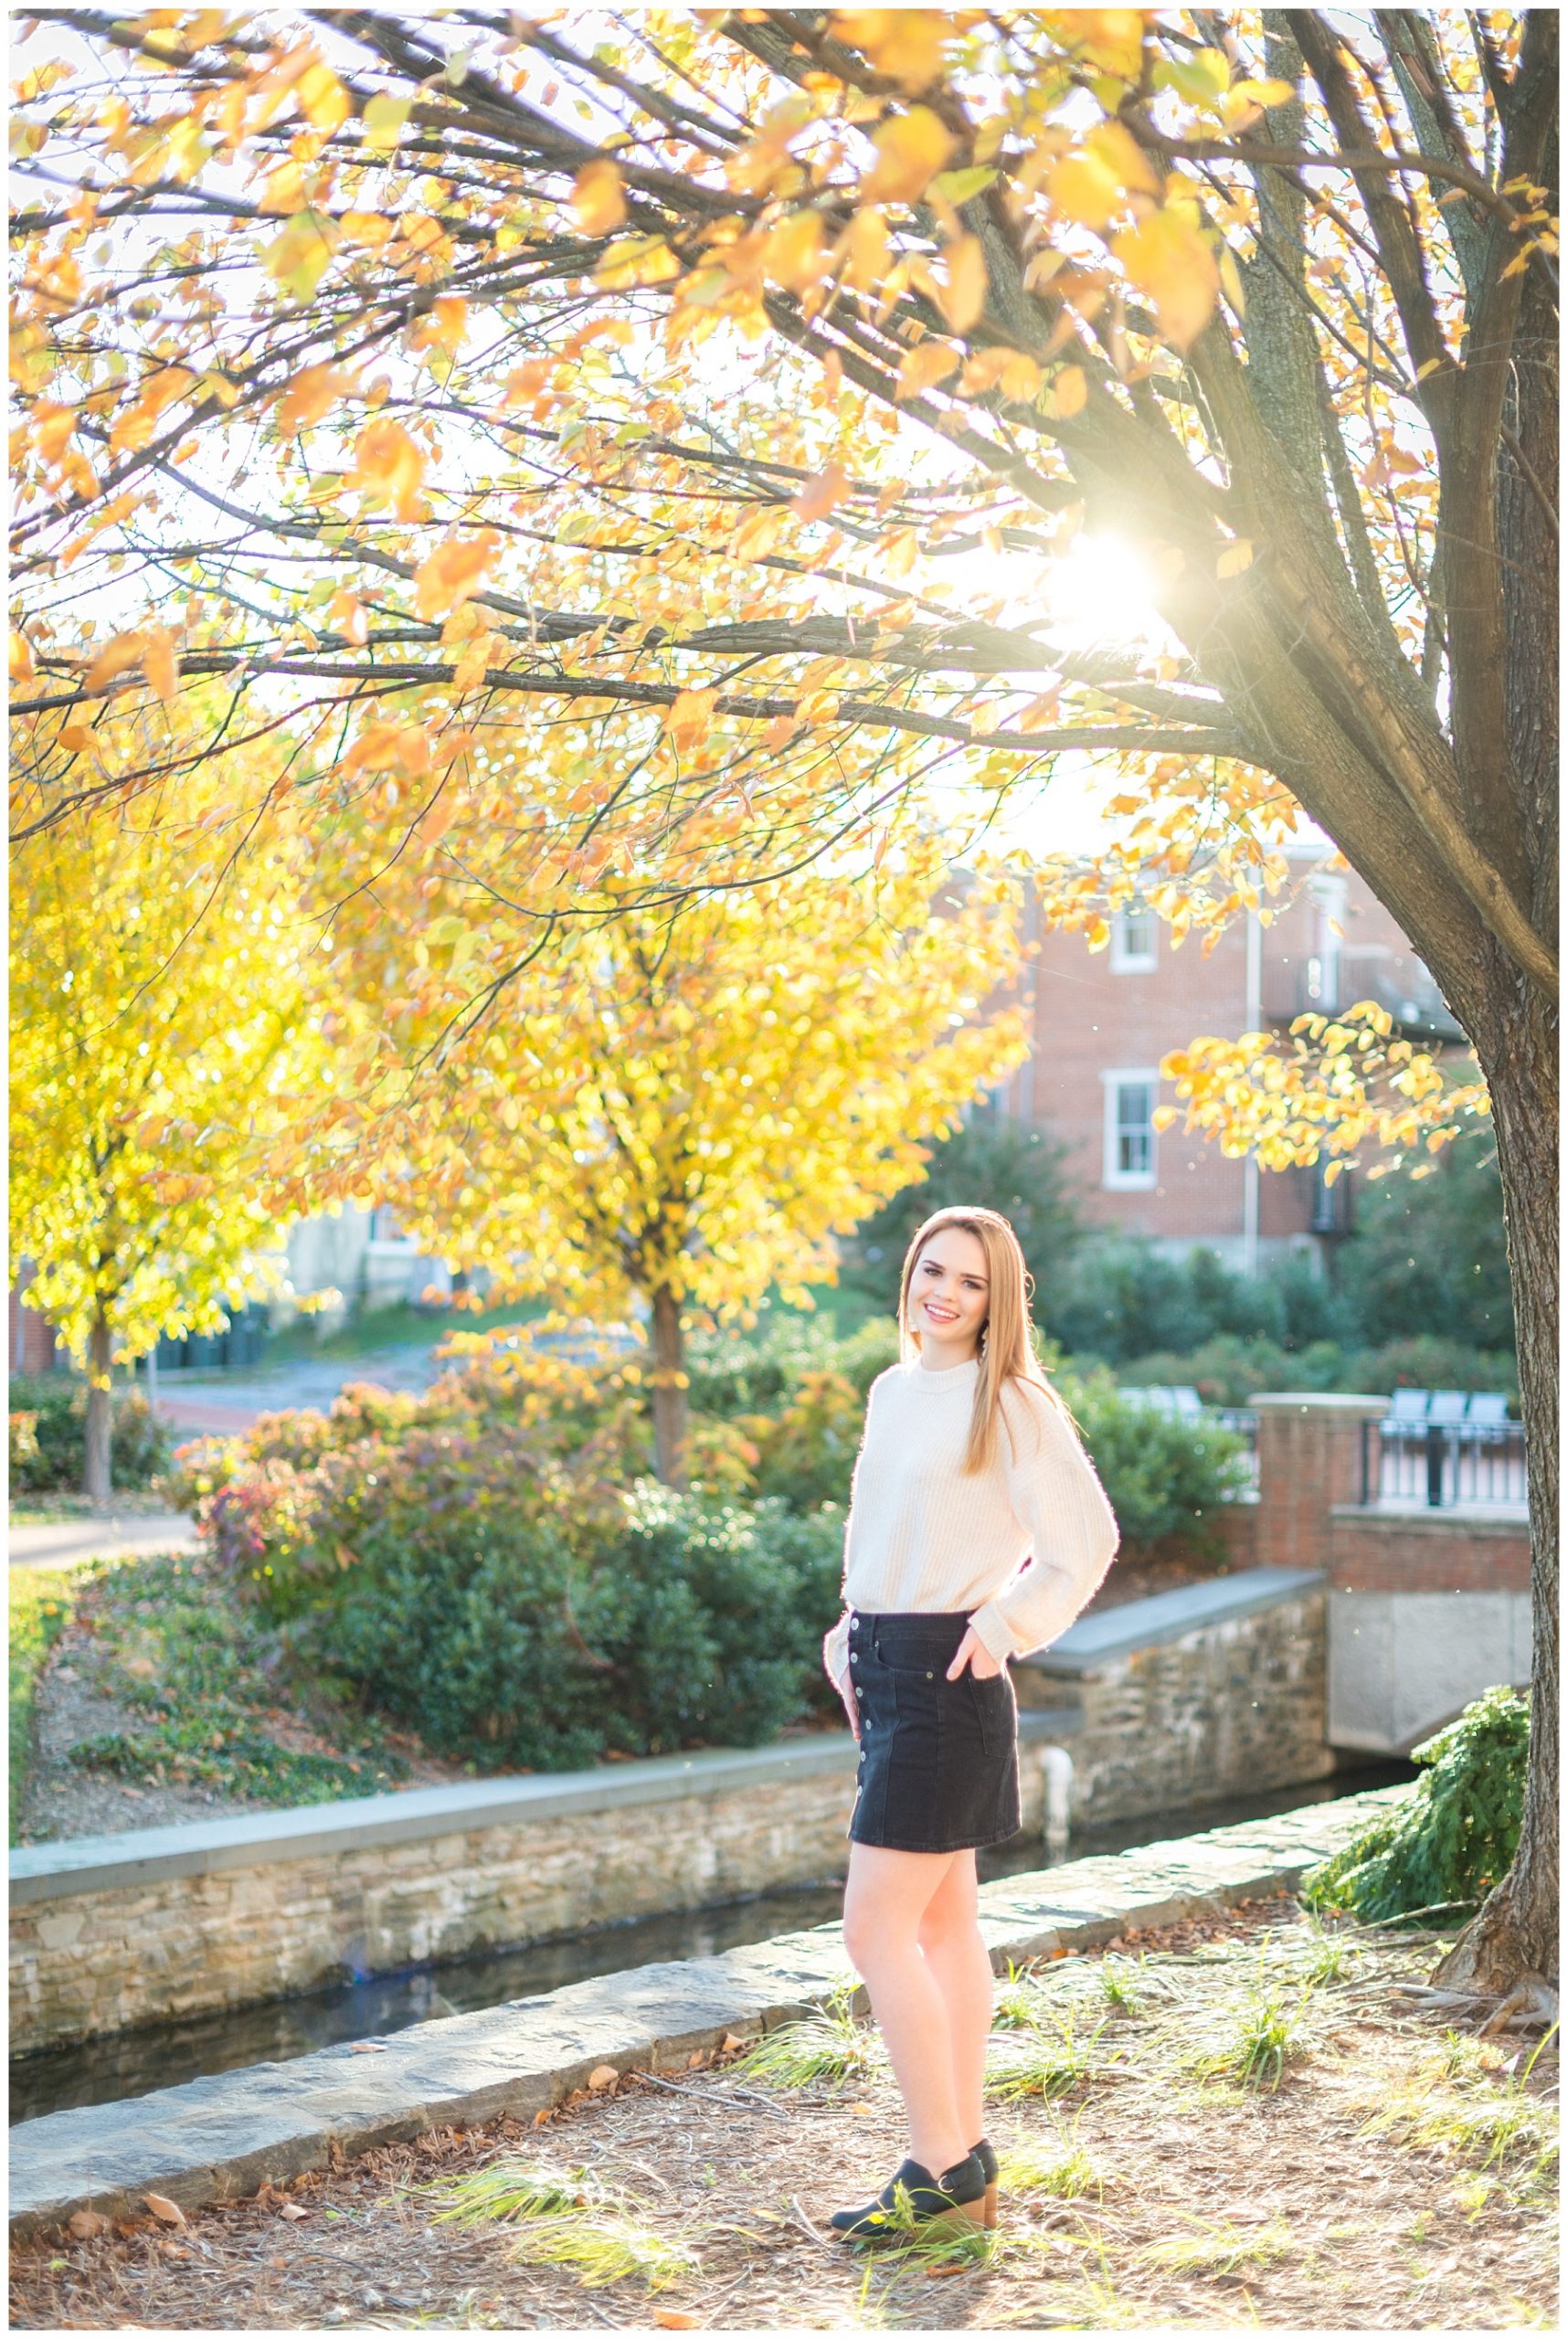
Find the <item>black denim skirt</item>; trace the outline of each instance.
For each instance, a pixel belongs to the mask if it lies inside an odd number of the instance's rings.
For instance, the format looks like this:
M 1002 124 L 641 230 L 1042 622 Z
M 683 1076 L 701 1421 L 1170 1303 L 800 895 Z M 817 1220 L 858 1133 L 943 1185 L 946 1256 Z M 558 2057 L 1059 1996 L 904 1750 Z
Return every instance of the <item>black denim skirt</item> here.
M 855 1614 L 850 1625 L 850 1666 L 861 1729 L 857 1796 L 848 1833 L 852 1842 L 933 1854 L 997 1844 L 1018 1833 L 1022 1824 L 1018 1772 L 1016 1704 L 1007 1671 L 982 1681 L 969 1667 L 952 1682 L 946 1675 L 970 1621 L 966 1613 Z

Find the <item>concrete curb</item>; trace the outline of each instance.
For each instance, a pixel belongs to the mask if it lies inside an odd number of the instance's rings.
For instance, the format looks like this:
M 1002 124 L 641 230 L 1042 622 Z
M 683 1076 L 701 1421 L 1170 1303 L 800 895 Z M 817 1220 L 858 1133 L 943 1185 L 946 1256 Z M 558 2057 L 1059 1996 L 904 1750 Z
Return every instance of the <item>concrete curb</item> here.
M 376 2055 L 342 2045 L 292 2060 L 220 2074 L 120 2103 L 65 2110 L 11 2130 L 10 2231 L 16 2240 L 58 2230 L 78 2207 L 120 2217 L 143 2213 L 144 2193 L 155 2189 L 187 2209 L 284 2181 L 331 2161 L 442 2124 L 476 2124 L 509 2111 L 525 2118 L 561 2101 L 606 2062 L 621 2070 L 680 2068 L 693 2051 L 795 2019 L 852 1977 L 836 1923 L 708 1957 L 598 1977 L 536 1998 L 416 2026 L 388 2038 Z M 1334 1851 L 1366 1817 L 1412 1791 L 1399 1785 L 1258 1821 L 997 1881 L 982 1889 L 982 1923 L 993 1963 L 1106 1942 L 1128 1925 L 1150 1926 L 1295 1885 L 1305 1868 Z

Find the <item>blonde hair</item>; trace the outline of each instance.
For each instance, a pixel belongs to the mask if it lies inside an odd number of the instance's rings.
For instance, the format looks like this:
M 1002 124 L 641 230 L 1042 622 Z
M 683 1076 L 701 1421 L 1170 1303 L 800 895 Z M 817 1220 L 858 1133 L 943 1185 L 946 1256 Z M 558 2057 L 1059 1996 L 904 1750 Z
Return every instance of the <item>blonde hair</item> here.
M 980 1367 L 963 1475 L 989 1470 L 996 1456 L 998 1419 L 1012 1434 L 1001 1401 L 1009 1383 L 1022 1383 L 1039 1391 L 1044 1401 L 1065 1413 L 1065 1409 L 1048 1381 L 1034 1351 L 1029 1301 L 1034 1286 L 1013 1228 L 1001 1214 L 988 1208 L 954 1205 L 937 1211 L 916 1229 L 903 1263 L 898 1305 L 901 1360 L 911 1363 L 920 1357 L 921 1331 L 911 1322 L 910 1296 L 915 1272 L 923 1250 L 934 1236 L 950 1228 L 973 1233 L 985 1250 L 990 1287 L 987 1316 L 980 1331 L 978 1358 Z

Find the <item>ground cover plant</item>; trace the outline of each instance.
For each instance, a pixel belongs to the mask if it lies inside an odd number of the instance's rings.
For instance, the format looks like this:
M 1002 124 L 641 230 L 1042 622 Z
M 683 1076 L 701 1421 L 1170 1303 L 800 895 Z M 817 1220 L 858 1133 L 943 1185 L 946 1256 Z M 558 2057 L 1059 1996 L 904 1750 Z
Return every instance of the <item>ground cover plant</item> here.
M 1430 1941 L 1356 1924 L 1323 1929 L 1282 1898 L 1123 1938 L 1118 1951 L 1060 1958 L 1021 1974 L 1052 2021 L 1103 2019 L 1107 1967 L 1137 1978 L 1140 2010 L 1118 2015 L 1093 2063 L 1054 2100 L 993 2091 L 987 2126 L 1002 2159 L 1002 2221 L 993 2238 L 902 2238 L 865 2254 L 829 2242 L 822 2218 L 902 2152 L 902 2113 L 884 2060 L 816 2073 L 809 2058 L 765 2070 L 742 2041 L 659 2078 L 607 2071 L 554 2114 L 433 2133 L 159 2228 L 150 2216 L 13 2251 L 13 2315 L 17 2327 L 277 2328 L 346 2324 L 372 2328 L 1064 2329 L 1548 2329 L 1556 2327 L 1554 2151 L 1558 2103 L 1555 2046 L 1447 2035 L 1393 1994 L 1431 1955 Z M 1192 2048 L 1241 2035 L 1262 1979 L 1300 2006 L 1296 2051 L 1281 2070 L 1201 2072 Z M 993 2042 L 993 2080 L 1001 2080 L 1022 2034 L 1010 2027 Z
M 12 1820 L 14 1835 L 25 1808 L 27 1836 L 120 1828 L 165 1804 L 168 1817 L 194 1817 L 213 1800 L 232 1806 L 313 1804 L 380 1791 L 409 1781 L 409 1750 L 376 1715 L 359 1712 L 296 1657 L 285 1636 L 255 1610 L 235 1601 L 207 1554 L 176 1553 L 101 1561 L 75 1570 L 52 1594 L 32 1593 L 40 1571 L 13 1570 Z M 21 1735 L 16 1693 L 18 1596 L 46 1618 L 54 1645 L 50 1672 L 37 1684 L 45 1699 L 82 1720 L 46 1748 Z M 45 1635 L 35 1623 L 20 1646 L 42 1648 Z M 60 1830 L 61 1817 L 80 1808 L 77 1824 Z
M 52 1646 L 70 1615 L 77 1582 L 69 1572 L 14 1566 L 8 1572 L 8 1749 L 9 1826 L 14 1841 L 30 1751 L 35 1696 L 38 1677 Z

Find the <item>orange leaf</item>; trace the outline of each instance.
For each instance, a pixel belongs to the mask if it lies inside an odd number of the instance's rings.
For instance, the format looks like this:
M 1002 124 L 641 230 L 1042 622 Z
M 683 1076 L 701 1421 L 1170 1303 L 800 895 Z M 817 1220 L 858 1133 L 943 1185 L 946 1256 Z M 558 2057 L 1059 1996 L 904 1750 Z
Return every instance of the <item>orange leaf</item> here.
M 348 369 L 329 364 L 304 369 L 295 376 L 279 402 L 277 421 L 284 435 L 296 435 L 304 426 L 318 421 L 337 401 L 353 394 L 357 386 L 355 377 Z
M 917 396 L 944 380 L 956 370 L 959 362 L 959 352 L 949 344 L 938 342 L 927 341 L 906 354 L 899 365 L 895 397 L 901 399 Z
M 366 610 L 356 596 L 346 588 L 342 588 L 334 595 L 328 609 L 328 622 L 341 632 L 347 642 L 354 647 L 363 647 L 367 638 L 367 618 Z
M 501 539 L 495 528 L 485 528 L 473 537 L 450 539 L 427 558 L 416 573 L 414 581 L 416 611 L 427 622 L 446 617 L 470 598 L 480 588 L 498 555 Z
M 426 471 L 426 458 L 407 431 L 389 418 L 367 423 L 355 440 L 354 464 L 344 477 L 344 487 L 358 491 L 368 503 L 376 504 L 391 500 L 398 520 L 418 520 L 425 515 L 418 493 Z
M 173 635 L 166 628 L 150 627 L 146 631 L 142 662 L 147 680 L 162 702 L 167 706 L 175 698 L 178 685 L 179 663 Z
M 147 2208 L 158 2222 L 183 2228 L 186 2224 L 185 2214 L 178 2205 L 167 2197 L 156 2193 L 150 2193 L 143 2196 Z
M 801 519 L 809 520 L 823 517 L 850 493 L 850 481 L 842 467 L 835 462 L 803 485 L 791 501 L 790 508 Z
M 694 746 L 705 736 L 711 725 L 718 693 L 716 689 L 682 691 L 666 713 L 664 726 L 666 734 L 677 747 Z
M 574 184 L 572 206 L 576 219 L 587 234 L 598 236 L 612 233 L 625 223 L 629 214 L 620 173 L 614 162 L 599 158 L 588 164 L 579 171 Z
M 1086 378 L 1082 368 L 1075 365 L 1062 366 L 1052 377 L 1051 389 L 1057 418 L 1068 418 L 1081 411 L 1086 401 L 1087 392 Z

